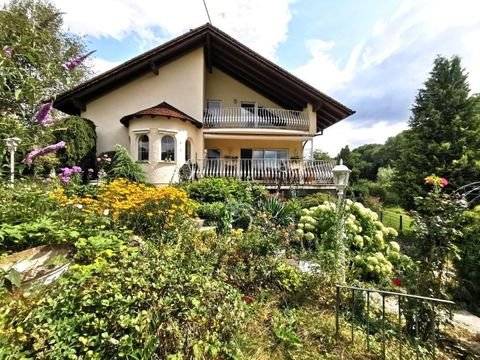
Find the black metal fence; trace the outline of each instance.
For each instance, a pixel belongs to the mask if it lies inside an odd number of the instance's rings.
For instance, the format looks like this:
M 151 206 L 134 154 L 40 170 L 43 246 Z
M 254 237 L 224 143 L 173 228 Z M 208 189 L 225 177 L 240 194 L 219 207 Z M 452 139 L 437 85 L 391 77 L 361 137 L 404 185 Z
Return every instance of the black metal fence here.
M 380 337 L 381 347 L 381 358 L 386 360 L 386 347 L 387 339 L 386 332 L 387 325 L 389 334 L 396 328 L 396 337 L 398 341 L 398 354 L 395 358 L 404 359 L 403 346 L 405 342 L 409 342 L 414 345 L 415 351 L 415 356 L 418 360 L 420 356 L 420 343 L 428 346 L 429 350 L 427 355 L 434 359 L 436 358 L 436 340 L 438 333 L 438 319 L 440 315 L 438 311 L 439 306 L 443 305 L 448 307 L 450 311 L 448 313 L 451 318 L 451 308 L 455 303 L 448 300 L 439 299 L 401 293 L 388 291 L 350 286 L 336 285 L 336 337 L 339 338 L 341 323 L 341 316 L 342 311 L 348 312 L 350 317 L 351 338 L 352 344 L 354 341 L 356 324 L 362 327 L 366 334 L 365 339 L 365 345 L 368 352 L 371 352 L 371 327 L 373 319 L 371 318 L 372 308 L 371 294 L 379 294 L 381 299 Z M 396 299 L 398 307 L 394 316 L 397 323 L 392 325 L 392 321 L 387 319 L 386 314 L 386 297 L 392 297 Z M 418 310 L 420 306 L 416 310 L 409 305 L 407 313 L 406 309 L 402 306 L 412 301 L 420 305 L 428 304 L 432 310 L 428 313 L 429 318 L 422 317 Z M 431 325 L 429 334 L 419 333 L 423 328 L 421 322 L 429 321 Z M 342 291 L 346 292 L 350 295 L 349 304 L 342 304 Z M 413 325 L 410 332 L 406 331 L 407 323 L 407 316 Z M 390 353 L 388 359 L 394 359 Z M 425 344 L 425 341 L 430 343 Z
M 379 215 L 379 220 L 385 225 L 393 228 L 399 231 L 400 233 L 406 230 L 409 230 L 410 226 L 411 219 L 407 216 L 396 212 L 386 211 L 381 211 L 377 214 Z

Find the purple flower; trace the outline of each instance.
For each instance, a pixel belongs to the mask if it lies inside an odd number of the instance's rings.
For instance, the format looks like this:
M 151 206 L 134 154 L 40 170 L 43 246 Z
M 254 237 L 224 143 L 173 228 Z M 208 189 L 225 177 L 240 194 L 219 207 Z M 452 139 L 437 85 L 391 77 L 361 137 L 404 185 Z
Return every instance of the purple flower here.
M 53 123 L 53 119 L 51 118 L 50 113 L 51 110 L 53 105 L 53 101 L 50 102 L 45 104 L 44 104 L 36 114 L 35 117 L 39 124 L 44 125 L 44 126 L 49 125 Z
M 3 50 L 4 56 L 8 57 L 12 57 L 14 53 L 14 51 L 13 47 L 7 46 L 5 46 Z
M 82 168 L 78 166 L 73 166 L 72 168 L 72 172 L 75 174 L 80 173 L 82 173 Z
M 62 183 L 66 183 L 70 182 L 71 178 L 69 176 L 63 175 L 59 177 L 61 178 L 60 179 Z
M 26 156 L 22 161 L 23 163 L 28 164 L 32 164 L 32 163 L 35 159 L 39 157 L 59 150 L 65 148 L 66 144 L 64 141 L 61 141 L 57 143 L 52 145 L 47 146 L 44 148 L 37 148 L 33 150 L 29 153 Z
M 67 62 L 62 65 L 65 69 L 70 70 L 70 71 L 74 69 L 80 65 L 84 62 L 86 58 L 93 54 L 96 50 L 94 50 L 84 55 L 77 58 L 71 60 Z
M 65 168 L 61 168 L 60 170 L 62 174 L 62 176 L 69 176 L 73 174 L 73 169 L 66 167 Z

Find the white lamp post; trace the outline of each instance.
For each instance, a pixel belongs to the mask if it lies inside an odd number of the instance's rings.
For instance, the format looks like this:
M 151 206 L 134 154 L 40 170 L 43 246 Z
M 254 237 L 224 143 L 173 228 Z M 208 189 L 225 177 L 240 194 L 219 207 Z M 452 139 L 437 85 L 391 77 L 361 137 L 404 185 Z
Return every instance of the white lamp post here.
M 340 159 L 339 164 L 335 166 L 332 170 L 334 178 L 334 183 L 338 193 L 337 212 L 338 219 L 338 223 L 337 246 L 336 245 L 337 254 L 335 254 L 337 259 L 337 264 L 340 268 L 340 272 L 341 276 L 343 282 L 345 282 L 345 264 L 346 260 L 345 257 L 344 236 L 343 213 L 343 205 L 344 191 L 348 184 L 349 178 L 351 171 L 347 166 L 343 165 L 343 161 L 344 160 Z
M 347 166 L 343 165 L 343 161 L 344 160 L 340 159 L 339 163 L 340 164 L 335 166 L 332 170 L 333 173 L 335 186 L 338 192 L 338 197 L 340 201 L 343 199 L 345 189 L 348 185 L 349 178 L 351 171 Z
M 17 149 L 18 144 L 22 141 L 20 139 L 16 137 L 11 137 L 13 138 L 8 138 L 4 139 L 4 141 L 8 151 L 10 152 L 10 180 L 13 185 L 14 182 L 14 160 L 15 152 Z

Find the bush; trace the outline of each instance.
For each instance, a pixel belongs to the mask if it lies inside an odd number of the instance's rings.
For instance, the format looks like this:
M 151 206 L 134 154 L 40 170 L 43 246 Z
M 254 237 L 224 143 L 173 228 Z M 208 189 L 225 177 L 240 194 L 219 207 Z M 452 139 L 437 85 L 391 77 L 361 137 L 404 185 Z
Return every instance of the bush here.
M 194 202 L 189 199 L 185 191 L 174 187 L 155 187 L 128 181 L 124 179 L 118 179 L 109 183 L 100 185 L 95 197 L 88 194 L 84 197 L 73 195 L 68 197 L 63 188 L 59 188 L 50 195 L 59 201 L 63 206 L 78 212 L 84 216 L 91 214 L 99 216 L 109 216 L 118 227 L 125 226 L 139 235 L 150 236 L 161 236 L 164 232 L 176 227 L 176 224 L 180 223 L 193 214 L 195 209 Z
M 354 203 L 346 199 L 343 213 L 344 221 L 344 240 L 346 247 L 346 255 L 353 274 L 358 274 L 362 280 L 383 282 L 389 284 L 394 274 L 398 276 L 410 263 L 410 259 L 400 253 L 400 246 L 393 239 L 398 235 L 395 229 L 385 227 L 378 219 L 378 215 L 358 202 Z M 337 249 L 338 216 L 336 206 L 332 203 L 326 202 L 320 206 L 302 210 L 303 214 L 299 221 L 296 232 L 301 238 L 301 244 L 305 248 L 320 252 L 324 263 L 321 265 L 328 268 L 335 264 L 333 258 Z M 334 266 L 332 271 L 339 271 Z
M 464 228 L 464 236 L 459 242 L 458 246 L 460 251 L 460 256 L 456 263 L 458 274 L 459 285 L 456 294 L 456 299 L 466 303 L 469 310 L 474 312 L 480 316 L 480 270 L 479 266 L 480 262 L 480 206 L 476 206 L 472 211 L 466 211 L 466 225 Z
M 206 203 L 198 205 L 197 212 L 199 217 L 205 220 L 206 225 L 216 226 L 222 215 L 225 210 L 226 204 L 222 202 L 215 202 L 211 203 Z
M 260 209 L 269 215 L 274 223 L 278 225 L 285 226 L 291 225 L 294 222 L 297 208 L 295 207 L 296 203 L 294 202 L 284 202 L 280 201 L 277 197 L 272 196 L 258 203 L 260 208 Z
M 0 252 L 7 251 L 20 251 L 40 245 L 55 244 L 72 243 L 77 239 L 80 234 L 76 228 L 61 221 L 52 219 L 47 216 L 43 215 L 30 222 L 12 225 L 4 223 L 0 225 Z
M 164 358 L 181 359 L 204 358 L 225 358 L 233 352 L 231 340 L 244 319 L 244 306 L 239 292 L 229 285 L 204 274 L 204 269 L 197 264 L 195 270 L 182 260 L 183 254 L 176 249 L 134 248 L 115 241 L 109 247 L 97 246 L 96 243 L 106 243 L 101 238 L 95 238 L 88 241 L 80 251 L 85 252 L 87 248 L 95 249 L 96 255 L 93 263 L 86 265 L 73 265 L 67 274 L 54 286 L 3 305 L 0 310 L 3 320 L 0 326 L 0 332 L 5 340 L 1 349 L 12 358 L 40 358 L 57 359 L 80 358 L 98 359 L 115 358 Z M 95 253 L 88 249 L 89 254 Z
M 331 201 L 330 197 L 328 193 L 319 192 L 300 198 L 299 199 L 301 207 L 302 208 L 309 208 L 323 204 L 326 201 Z
M 84 168 L 95 168 L 96 138 L 95 125 L 90 121 L 77 116 L 70 116 L 54 124 L 54 132 L 57 142 L 62 141 L 66 141 L 66 147 L 58 153 L 58 156 L 63 165 L 70 166 L 78 165 Z
M 111 169 L 107 174 L 109 179 L 111 180 L 123 178 L 134 182 L 145 183 L 147 178 L 143 170 L 140 165 L 135 162 L 130 156 L 127 150 L 122 146 L 117 144 L 115 147 L 115 154 L 112 162 Z
M 46 184 L 37 183 L 25 180 L 17 180 L 13 188 L 10 183 L 4 182 L 0 182 L 0 224 L 20 224 L 35 220 L 41 214 L 58 210 L 58 203 L 55 199 L 51 198 L 46 190 Z
M 252 204 L 253 200 L 252 188 L 250 184 L 241 181 L 237 179 L 223 178 L 206 178 L 186 185 L 186 190 L 190 198 L 201 203 L 206 203 L 221 202 L 225 203 L 231 200 L 235 200 L 238 202 Z M 259 187 L 255 187 L 255 191 L 254 193 L 256 197 L 261 197 L 262 193 Z

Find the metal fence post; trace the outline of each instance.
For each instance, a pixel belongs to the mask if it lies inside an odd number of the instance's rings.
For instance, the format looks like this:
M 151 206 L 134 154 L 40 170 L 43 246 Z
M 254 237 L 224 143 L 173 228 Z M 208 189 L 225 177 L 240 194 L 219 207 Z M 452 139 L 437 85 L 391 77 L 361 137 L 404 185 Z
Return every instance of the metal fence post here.
M 336 331 L 335 336 L 337 340 L 339 336 L 339 314 L 340 308 L 339 310 L 340 304 L 340 286 L 339 288 L 337 284 L 336 293 Z

